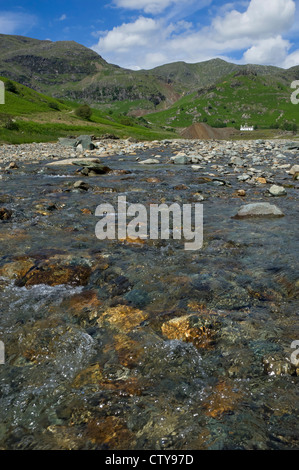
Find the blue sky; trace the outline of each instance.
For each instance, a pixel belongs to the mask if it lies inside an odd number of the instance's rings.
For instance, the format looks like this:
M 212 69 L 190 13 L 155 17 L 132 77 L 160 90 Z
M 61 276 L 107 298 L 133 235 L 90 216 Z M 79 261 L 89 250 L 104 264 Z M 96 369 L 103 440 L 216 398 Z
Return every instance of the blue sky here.
M 193 63 L 217 57 L 236 63 L 255 63 L 280 66 L 286 68 L 299 64 L 299 0 L 239 0 L 235 1 L 215 0 L 101 0 L 63 0 L 24 0 L 0 0 L 0 33 L 21 35 L 39 39 L 62 40 L 73 40 L 93 49 L 109 62 L 132 69 L 151 68 L 163 64 L 181 60 Z

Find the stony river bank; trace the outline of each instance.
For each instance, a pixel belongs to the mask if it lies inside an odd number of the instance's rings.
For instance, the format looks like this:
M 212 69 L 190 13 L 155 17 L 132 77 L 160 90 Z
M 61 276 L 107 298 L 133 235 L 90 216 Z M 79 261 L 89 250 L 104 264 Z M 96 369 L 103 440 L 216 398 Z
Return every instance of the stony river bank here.
M 298 365 L 294 342 L 299 340 L 298 313 L 298 207 L 299 143 L 283 140 L 238 142 L 186 140 L 144 142 L 84 139 L 62 139 L 52 144 L 4 145 L 0 147 L 0 290 L 0 340 L 5 344 L 5 364 L 0 365 L 0 449 L 170 449 L 181 450 L 204 449 L 298 449 Z M 186 251 L 182 240 L 123 239 L 99 240 L 95 234 L 97 205 L 107 203 L 117 206 L 117 196 L 126 196 L 127 204 L 203 204 L 203 245 L 200 250 Z

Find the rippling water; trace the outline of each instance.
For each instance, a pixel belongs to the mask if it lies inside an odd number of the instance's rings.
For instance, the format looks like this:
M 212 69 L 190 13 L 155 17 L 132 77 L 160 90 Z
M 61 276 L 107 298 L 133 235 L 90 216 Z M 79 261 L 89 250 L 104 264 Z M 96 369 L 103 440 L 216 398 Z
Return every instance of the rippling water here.
M 212 181 L 203 182 L 190 166 L 178 167 L 164 165 L 144 167 L 138 164 L 135 156 L 122 161 L 116 156 L 107 161 L 111 169 L 128 171 L 86 178 L 75 174 L 76 167 L 51 168 L 34 164 L 22 165 L 20 169 L 4 176 L 0 197 L 1 205 L 13 209 L 13 219 L 0 224 L 1 267 L 8 267 L 1 277 L 0 338 L 5 343 L 6 363 L 0 366 L 0 447 L 7 449 L 298 449 L 298 378 L 290 363 L 292 341 L 298 340 L 298 197 L 295 185 L 287 189 L 287 197 L 274 199 L 286 216 L 278 219 L 240 220 L 232 218 L 244 202 L 269 201 L 263 186 L 246 187 L 248 193 L 245 201 L 235 194 L 240 187 L 233 172 L 222 175 L 223 187 Z M 193 203 L 198 192 L 204 195 L 204 244 L 201 250 L 187 252 L 180 240 L 162 240 L 134 243 L 130 240 L 99 241 L 95 235 L 95 209 L 101 202 L 117 205 L 117 196 L 125 194 L 129 203 Z M 17 267 L 25 258 L 47 264 L 48 260 L 66 259 L 76 266 L 83 262 L 92 269 L 88 283 L 83 285 L 22 285 L 6 274 Z M 178 329 L 187 329 L 190 334 L 182 338 L 167 333 L 175 318 Z M 82 178 L 92 187 L 87 191 L 73 191 L 73 183 Z M 278 176 L 276 182 L 284 183 L 283 176 Z M 207 166 L 204 176 L 213 170 Z M 198 339 L 191 337 L 195 330 Z

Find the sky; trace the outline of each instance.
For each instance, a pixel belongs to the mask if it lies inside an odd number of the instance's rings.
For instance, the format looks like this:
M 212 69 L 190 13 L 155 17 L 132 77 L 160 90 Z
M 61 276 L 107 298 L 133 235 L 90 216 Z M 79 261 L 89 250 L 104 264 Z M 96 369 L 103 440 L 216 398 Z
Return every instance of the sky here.
M 66 0 L 0 0 L 0 33 L 25 36 L 38 39 L 55 41 L 72 40 L 92 49 L 102 56 L 106 61 L 133 70 L 150 69 L 163 64 L 179 61 L 194 63 L 218 57 L 228 61 L 241 64 L 248 63 L 271 65 L 288 68 L 299 64 L 299 0 L 238 0 L 229 2 L 224 0 Z

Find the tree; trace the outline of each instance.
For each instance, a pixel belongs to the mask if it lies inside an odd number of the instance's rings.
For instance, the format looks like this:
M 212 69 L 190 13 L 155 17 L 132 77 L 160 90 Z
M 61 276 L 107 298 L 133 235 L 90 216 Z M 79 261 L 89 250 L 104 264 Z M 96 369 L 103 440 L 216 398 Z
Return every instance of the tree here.
M 78 107 L 75 112 L 76 116 L 77 116 L 83 119 L 88 120 L 90 119 L 92 115 L 92 111 L 90 107 L 87 105 L 82 105 Z

